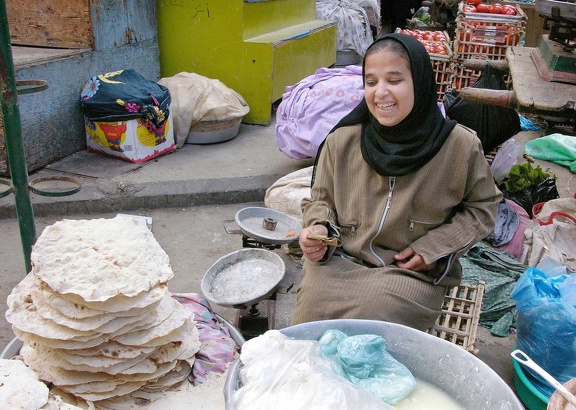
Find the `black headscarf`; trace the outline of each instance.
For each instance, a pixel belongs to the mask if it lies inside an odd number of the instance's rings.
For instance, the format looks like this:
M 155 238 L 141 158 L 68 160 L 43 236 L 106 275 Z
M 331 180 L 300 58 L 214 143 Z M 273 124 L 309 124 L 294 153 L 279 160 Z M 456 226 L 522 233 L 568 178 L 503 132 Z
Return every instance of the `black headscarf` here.
M 419 169 L 438 153 L 450 133 L 456 125 L 456 121 L 447 121 L 443 116 L 437 103 L 436 82 L 429 55 L 424 46 L 416 39 L 405 34 L 393 33 L 384 36 L 375 41 L 366 51 L 367 55 L 375 45 L 386 39 L 392 39 L 400 43 L 406 50 L 410 58 L 410 66 L 414 87 L 414 106 L 408 116 L 397 125 L 389 127 L 381 125 L 370 112 L 364 99 L 332 129 L 331 133 L 338 128 L 349 125 L 362 123 L 361 149 L 364 160 L 379 174 L 385 176 L 401 176 L 409 174 Z M 364 57 L 362 74 L 364 79 L 366 57 Z

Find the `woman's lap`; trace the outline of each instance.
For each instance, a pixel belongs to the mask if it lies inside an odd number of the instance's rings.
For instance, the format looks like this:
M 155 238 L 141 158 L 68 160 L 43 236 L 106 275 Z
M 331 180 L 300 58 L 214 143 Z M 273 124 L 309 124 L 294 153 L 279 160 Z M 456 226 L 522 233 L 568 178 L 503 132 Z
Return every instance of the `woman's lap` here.
M 401 324 L 425 331 L 433 325 L 440 312 L 446 291 L 445 287 L 437 286 L 412 276 L 406 271 L 395 267 L 367 268 L 336 256 L 323 265 L 315 265 L 306 261 L 304 267 L 304 277 L 297 293 L 296 307 L 292 317 L 292 324 L 321 320 L 346 318 L 379 320 Z

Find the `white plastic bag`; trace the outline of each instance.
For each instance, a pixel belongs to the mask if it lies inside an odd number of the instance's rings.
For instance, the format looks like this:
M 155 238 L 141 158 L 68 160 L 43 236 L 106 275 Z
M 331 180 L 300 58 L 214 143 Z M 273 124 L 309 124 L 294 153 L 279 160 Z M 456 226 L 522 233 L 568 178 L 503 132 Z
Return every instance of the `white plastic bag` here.
M 512 138 L 503 143 L 502 146 L 495 156 L 491 166 L 492 173 L 497 185 L 500 185 L 507 175 L 509 174 L 511 167 L 517 163 L 517 158 L 522 148 L 521 144 L 518 143 Z
M 379 398 L 353 384 L 333 371 L 330 362 L 322 356 L 320 346 L 317 341 L 291 339 L 276 330 L 269 330 L 264 334 L 249 340 L 243 344 L 240 359 L 242 363 L 238 374 L 242 385 L 232 396 L 227 405 L 227 410 L 347 410 L 351 409 L 376 410 L 395 409 Z

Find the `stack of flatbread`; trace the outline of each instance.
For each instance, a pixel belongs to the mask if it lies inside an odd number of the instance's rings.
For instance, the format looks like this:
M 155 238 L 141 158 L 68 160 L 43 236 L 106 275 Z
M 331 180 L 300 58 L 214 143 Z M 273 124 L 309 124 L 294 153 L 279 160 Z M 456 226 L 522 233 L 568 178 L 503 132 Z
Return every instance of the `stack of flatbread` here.
M 141 395 L 147 399 L 151 392 L 169 389 L 187 378 L 200 345 L 198 332 L 192 313 L 171 297 L 166 283 L 173 276 L 168 257 L 142 220 L 119 216 L 111 219 L 62 220 L 46 228 L 33 247 L 31 256 L 32 270 L 13 290 L 8 299 L 7 320 L 11 323 L 16 336 L 24 342 L 20 353 L 25 363 L 45 381 L 85 401 L 97 403 L 118 402 Z

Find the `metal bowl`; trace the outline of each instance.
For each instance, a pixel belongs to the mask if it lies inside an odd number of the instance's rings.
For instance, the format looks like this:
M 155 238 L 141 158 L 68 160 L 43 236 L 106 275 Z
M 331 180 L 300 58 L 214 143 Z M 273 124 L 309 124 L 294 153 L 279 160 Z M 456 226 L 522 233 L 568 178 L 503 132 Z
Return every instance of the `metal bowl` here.
M 300 222 L 293 218 L 279 211 L 264 207 L 247 207 L 238 211 L 235 216 L 235 220 L 244 234 L 261 242 L 268 244 L 283 244 L 298 240 L 302 226 Z M 276 223 L 274 230 L 264 228 L 264 219 L 273 219 Z
M 485 363 L 461 347 L 435 336 L 398 324 L 372 320 L 336 319 L 306 323 L 281 329 L 280 332 L 292 338 L 304 340 L 318 340 L 328 329 L 339 329 L 348 335 L 373 334 L 383 336 L 386 341 L 386 350 L 398 361 L 408 367 L 415 377 L 442 390 L 466 409 L 483 410 L 523 410 L 524 408 L 510 387 Z M 241 363 L 238 359 L 229 366 L 224 392 L 226 402 L 230 402 L 235 391 L 241 387 L 239 374 Z
M 201 290 L 205 298 L 211 302 L 226 307 L 244 308 L 260 301 L 272 295 L 285 275 L 285 262 L 275 253 L 266 249 L 256 248 L 246 248 L 228 254 L 217 260 L 206 272 L 201 282 Z

